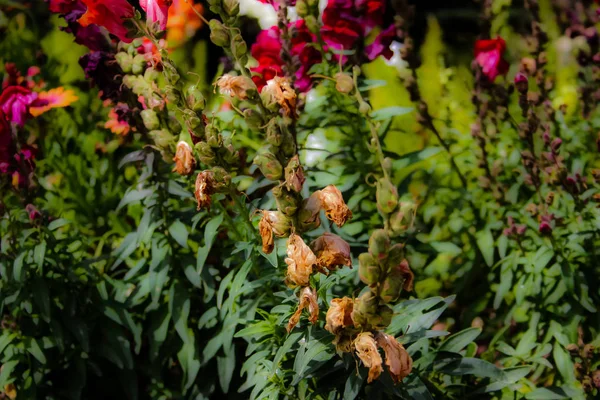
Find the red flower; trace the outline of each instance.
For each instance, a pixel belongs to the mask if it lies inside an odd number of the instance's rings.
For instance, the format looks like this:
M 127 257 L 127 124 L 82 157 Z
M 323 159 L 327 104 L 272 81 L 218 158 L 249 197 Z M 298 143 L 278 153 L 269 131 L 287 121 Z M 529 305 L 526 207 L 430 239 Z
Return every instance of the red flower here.
M 127 29 L 123 24 L 123 19 L 134 17 L 134 7 L 125 0 L 80 0 L 87 6 L 87 10 L 78 21 L 81 26 L 85 27 L 91 24 L 94 24 L 105 27 L 108 31 L 124 42 L 130 43 L 132 39 L 127 37 Z
M 504 75 L 508 72 L 509 66 L 508 62 L 501 58 L 506 48 L 506 42 L 500 37 L 495 39 L 483 40 L 477 40 L 475 44 L 475 60 L 482 69 L 482 71 L 489 81 L 493 82 L 498 75 Z
M 168 10 L 172 3 L 172 0 L 140 0 L 140 5 L 147 14 L 147 21 L 153 23 L 158 21 L 161 30 L 165 30 L 167 24 L 168 14 Z
M 49 10 L 54 13 L 66 14 L 70 12 L 74 9 L 79 5 L 79 0 L 46 0 L 46 2 L 49 2 Z

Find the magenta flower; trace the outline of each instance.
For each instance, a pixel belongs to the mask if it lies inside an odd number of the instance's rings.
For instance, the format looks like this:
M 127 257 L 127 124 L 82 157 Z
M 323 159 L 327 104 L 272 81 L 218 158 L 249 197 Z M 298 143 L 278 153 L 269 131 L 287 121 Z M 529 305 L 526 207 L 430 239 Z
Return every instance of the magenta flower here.
M 29 115 L 29 107 L 38 99 L 38 94 L 26 88 L 19 86 L 8 86 L 0 95 L 0 108 L 8 120 L 20 126 L 24 125 Z
M 388 60 L 393 56 L 393 52 L 390 48 L 391 43 L 395 39 L 396 35 L 396 30 L 393 24 L 386 29 L 379 33 L 379 34 L 375 39 L 373 43 L 366 47 L 365 51 L 368 59 L 372 61 L 382 54 Z
M 172 3 L 172 0 L 140 0 L 140 5 L 147 15 L 147 22 L 153 22 L 151 23 L 159 22 L 160 30 L 165 30 L 167 24 L 168 14 L 168 10 Z
M 475 43 L 475 60 L 482 70 L 482 72 L 490 82 L 494 81 L 498 75 L 504 75 L 508 72 L 509 66 L 508 62 L 501 58 L 506 48 L 506 42 L 500 37 L 495 39 L 483 40 L 477 40 Z

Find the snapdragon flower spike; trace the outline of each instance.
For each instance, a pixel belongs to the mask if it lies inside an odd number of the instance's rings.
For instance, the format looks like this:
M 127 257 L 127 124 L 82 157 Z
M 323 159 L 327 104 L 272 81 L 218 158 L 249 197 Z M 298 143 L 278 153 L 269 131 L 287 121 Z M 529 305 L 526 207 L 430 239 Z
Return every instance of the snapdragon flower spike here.
M 503 38 L 497 37 L 496 39 L 480 40 L 476 40 L 474 51 L 475 60 L 482 70 L 483 75 L 491 82 L 493 82 L 499 74 L 504 76 L 508 72 L 509 66 L 508 62 L 503 59 L 503 54 L 506 49 L 506 43 Z
M 124 25 L 124 19 L 133 18 L 135 13 L 133 6 L 125 0 L 81 0 L 85 5 L 88 8 L 78 21 L 81 26 L 85 27 L 94 24 L 105 27 L 110 33 L 116 36 L 123 42 L 129 43 L 133 40 L 127 37 L 128 30 Z
M 159 23 L 159 27 L 161 31 L 165 30 L 167 25 L 169 13 L 169 8 L 172 4 L 174 0 L 140 0 L 140 5 L 147 15 L 147 23 Z

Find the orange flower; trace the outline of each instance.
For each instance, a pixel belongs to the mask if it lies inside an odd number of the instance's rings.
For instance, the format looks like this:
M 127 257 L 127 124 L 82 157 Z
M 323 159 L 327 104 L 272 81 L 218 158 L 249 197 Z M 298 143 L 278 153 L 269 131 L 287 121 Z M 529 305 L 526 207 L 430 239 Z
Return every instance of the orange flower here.
M 382 358 L 378 351 L 378 348 L 372 333 L 370 332 L 363 332 L 358 335 L 354 342 L 355 349 L 358 356 L 365 366 L 369 368 L 368 383 L 370 383 L 378 378 L 383 371 L 382 364 Z
M 296 311 L 292 316 L 288 322 L 287 331 L 290 332 L 298 323 L 303 309 L 308 308 L 310 316 L 309 317 L 309 321 L 314 325 L 318 320 L 319 309 L 317 299 L 317 294 L 315 289 L 308 287 L 303 287 L 300 292 L 300 300 L 299 305 Z
M 172 172 L 176 172 L 181 175 L 188 175 L 192 174 L 196 163 L 191 146 L 187 142 L 183 141 L 179 141 L 176 150 L 176 154 L 173 160 L 176 164 Z
M 298 234 L 291 234 L 288 240 L 287 253 L 288 258 L 285 259 L 286 264 L 288 265 L 287 276 L 288 283 L 299 286 L 309 286 L 309 278 L 313 271 L 313 266 L 317 261 L 316 257 L 310 248 L 306 244 Z
M 130 132 L 131 128 L 129 124 L 125 121 L 119 120 L 119 116 L 113 107 L 109 113 L 109 120 L 104 124 L 104 128 L 111 130 L 114 134 L 125 136 Z
M 194 0 L 173 0 L 171 7 L 169 9 L 167 25 L 167 38 L 172 48 L 182 45 L 185 41 L 194 36 L 195 32 L 202 27 L 202 21 L 196 13 L 201 14 L 203 13 L 203 6 L 200 4 L 194 4 Z
M 354 300 L 348 297 L 336 298 L 332 300 L 326 315 L 326 322 L 325 329 L 331 333 L 336 334 L 336 335 L 345 328 L 355 326 L 351 316 L 354 305 Z
M 409 375 L 412 369 L 412 360 L 410 356 L 403 346 L 392 336 L 379 331 L 376 336 L 377 343 L 385 352 L 386 364 L 389 370 L 391 376 L 396 384 Z
M 335 270 L 340 265 L 352 266 L 349 244 L 337 235 L 326 232 L 320 237 L 313 241 L 310 246 L 317 257 L 317 264 L 322 273 L 327 273 L 327 270 Z
M 93 24 L 105 27 L 110 33 L 116 36 L 124 42 L 130 43 L 132 39 L 127 37 L 128 30 L 123 23 L 124 18 L 134 18 L 134 7 L 125 0 L 80 0 L 87 6 L 87 10 L 77 22 L 84 27 Z
M 53 108 L 59 108 L 68 106 L 78 100 L 78 99 L 73 90 L 65 90 L 62 86 L 48 91 L 39 93 L 37 101 L 33 104 L 41 104 L 39 105 L 31 106 L 29 110 L 32 116 L 36 117 Z

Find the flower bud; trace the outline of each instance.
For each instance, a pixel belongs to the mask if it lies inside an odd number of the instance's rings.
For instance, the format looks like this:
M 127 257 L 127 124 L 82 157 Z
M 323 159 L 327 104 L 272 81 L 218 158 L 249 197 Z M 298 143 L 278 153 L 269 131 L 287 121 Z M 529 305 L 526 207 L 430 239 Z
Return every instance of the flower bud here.
M 239 13 L 239 1 L 237 0 L 223 0 L 222 5 L 224 10 L 229 17 L 234 17 L 238 15 Z
M 220 47 L 228 47 L 230 44 L 230 38 L 229 34 L 227 30 L 221 22 L 215 19 L 209 20 L 209 26 L 211 31 L 210 36 L 211 41 L 216 45 Z
M 146 110 L 141 111 L 140 115 L 141 115 L 144 126 L 149 130 L 155 130 L 159 128 L 160 127 L 160 123 L 157 115 L 154 111 L 150 109 L 146 109 Z
M 233 166 L 239 164 L 239 152 L 235 150 L 232 144 L 230 144 L 224 147 L 224 151 L 222 153 L 223 161 L 228 164 Z
M 338 298 L 332 299 L 331 303 L 326 315 L 326 322 L 325 329 L 331 333 L 336 335 L 346 328 L 355 326 L 352 317 L 352 313 L 354 305 L 354 299 L 347 297 L 342 298 Z
M 295 6 L 297 15 L 301 18 L 303 18 L 308 15 L 308 6 L 306 2 L 306 0 L 297 0 Z
M 387 267 L 386 270 L 389 270 L 395 266 L 400 264 L 405 258 L 404 245 L 399 243 L 394 245 L 389 249 L 388 258 L 386 262 Z
M 320 28 L 319 22 L 317 20 L 315 16 L 311 15 L 307 15 L 304 19 L 306 25 L 310 32 L 315 33 L 319 32 Z
M 223 139 L 221 135 L 217 129 L 216 129 L 212 123 L 209 123 L 205 128 L 206 141 L 211 147 L 216 149 L 222 147 L 223 145 Z
M 280 148 L 285 157 L 292 157 L 295 153 L 296 155 L 296 146 L 293 139 L 289 133 L 290 132 L 286 132 L 280 136 L 282 141 L 281 146 Z
M 177 145 L 176 152 L 175 156 L 173 160 L 176 164 L 172 172 L 176 172 L 181 175 L 188 175 L 192 174 L 196 163 L 192 150 L 191 146 L 187 142 L 183 141 L 179 141 Z
M 149 135 L 152 139 L 157 147 L 163 149 L 169 149 L 170 146 L 174 144 L 175 139 L 173 135 L 169 132 L 165 130 L 153 130 L 149 132 Z
M 349 244 L 337 235 L 325 232 L 322 236 L 313 241 L 310 246 L 317 258 L 317 265 L 320 271 L 324 273 L 335 270 L 340 266 L 347 266 L 352 267 L 350 248 Z
M 368 285 L 373 285 L 380 281 L 381 273 L 381 269 L 374 257 L 368 253 L 363 253 L 358 256 L 359 262 L 359 276 L 362 282 Z
M 132 63 L 131 72 L 135 75 L 139 75 L 143 74 L 147 64 L 147 62 L 143 54 L 138 54 L 133 58 Z
M 526 75 L 520 72 L 518 73 L 517 73 L 514 79 L 514 83 L 516 88 L 519 93 L 523 94 L 527 93 L 528 89 L 528 79 Z
M 550 145 L 553 153 L 557 154 L 562 144 L 562 140 L 560 138 L 557 138 L 553 139 Z
M 195 185 L 195 192 L 194 192 L 197 203 L 197 210 L 204 208 L 210 208 L 211 202 L 211 196 L 215 191 L 214 184 L 215 184 L 212 171 L 207 170 L 199 173 L 196 180 Z
M 272 192 L 275 197 L 278 209 L 286 215 L 289 216 L 294 216 L 298 208 L 298 199 L 295 193 L 288 190 L 282 185 L 273 188 Z
M 382 178 L 377 181 L 376 196 L 377 204 L 378 208 L 381 212 L 385 214 L 389 214 L 393 212 L 396 207 L 398 203 L 398 192 L 395 186 L 386 178 Z
M 288 239 L 287 250 L 287 257 L 285 261 L 288 267 L 286 281 L 288 285 L 297 286 L 309 286 L 309 280 L 313 270 L 313 266 L 316 262 L 316 257 L 310 248 L 306 244 L 301 237 L 293 233 L 292 233 Z
M 359 112 L 364 115 L 367 116 L 371 110 L 371 108 L 369 104 L 364 101 L 360 101 L 359 104 Z
M 268 124 L 266 131 L 266 139 L 268 143 L 274 146 L 280 146 L 282 143 L 283 136 L 279 127 L 275 121 L 273 121 Z
M 292 157 L 285 168 L 285 183 L 288 190 L 292 190 L 296 192 L 300 192 L 305 179 L 302 166 L 301 166 L 298 155 L 294 155 L 296 156 Z
M 25 209 L 28 214 L 29 220 L 33 222 L 34 221 L 38 219 L 42 216 L 38 209 L 32 204 L 27 204 L 25 208 Z
M 188 128 L 193 130 L 194 129 L 198 128 L 202 123 L 202 122 L 197 113 L 189 109 L 185 109 L 183 112 L 183 117 L 186 124 Z
M 354 346 L 358 357 L 369 370 L 368 377 L 368 384 L 377 379 L 378 379 L 383 371 L 381 354 L 379 354 L 376 342 L 371 332 L 361 332 L 354 341 Z
M 196 85 L 191 85 L 187 90 L 187 97 L 186 99 L 189 106 L 193 111 L 197 112 L 201 111 L 205 108 L 206 102 L 205 98 L 201 91 Z
M 414 224 L 416 213 L 417 205 L 410 201 L 402 201 L 400 204 L 399 211 L 393 214 L 390 218 L 390 225 L 392 232 L 396 235 L 402 234 L 412 227 Z
M 132 72 L 133 58 L 132 56 L 127 53 L 123 52 L 120 52 L 115 55 L 115 59 L 125 74 L 128 74 Z
M 352 77 L 350 74 L 343 72 L 337 72 L 334 77 L 336 82 L 336 90 L 341 93 L 345 94 L 349 94 L 354 88 L 354 82 Z
M 272 180 L 279 180 L 282 176 L 283 172 L 283 168 L 280 163 L 277 159 L 275 155 L 268 151 L 262 151 L 255 156 L 253 163 L 257 165 L 261 172 L 267 179 Z
M 241 58 L 247 54 L 247 45 L 246 43 L 240 34 L 236 34 L 231 40 L 231 51 L 234 57 L 239 59 L 240 58 Z
M 159 77 L 159 72 L 155 69 L 151 67 L 150 67 L 145 70 L 143 79 L 148 83 L 157 81 Z
M 388 255 L 390 248 L 390 239 L 388 233 L 383 229 L 378 229 L 373 232 L 369 240 L 369 252 L 374 258 L 378 263 L 386 259 Z
M 206 165 L 210 166 L 214 165 L 216 159 L 216 155 L 210 145 L 206 142 L 201 141 L 196 144 L 195 147 L 198 153 L 199 158 L 202 163 Z

